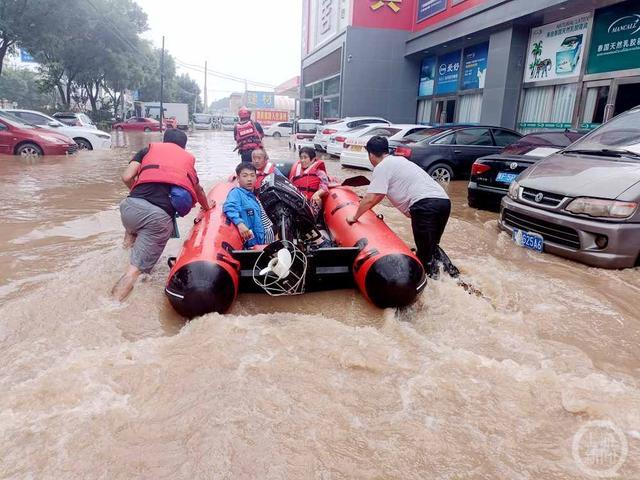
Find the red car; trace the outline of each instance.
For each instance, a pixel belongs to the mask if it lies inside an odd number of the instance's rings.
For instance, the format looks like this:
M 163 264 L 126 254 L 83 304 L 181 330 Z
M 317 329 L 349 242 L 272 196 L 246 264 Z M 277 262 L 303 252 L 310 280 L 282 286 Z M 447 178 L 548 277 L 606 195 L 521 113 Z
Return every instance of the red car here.
M 149 118 L 137 117 L 133 117 L 125 121 L 114 124 L 112 128 L 115 130 L 124 131 L 133 131 L 156 132 L 160 131 L 160 123 L 156 120 Z
M 77 144 L 70 138 L 62 134 L 38 127 L 23 123 L 11 115 L 4 113 L 0 113 L 0 154 L 16 155 L 20 155 L 24 157 L 32 157 L 46 155 L 62 155 L 74 153 L 78 150 Z

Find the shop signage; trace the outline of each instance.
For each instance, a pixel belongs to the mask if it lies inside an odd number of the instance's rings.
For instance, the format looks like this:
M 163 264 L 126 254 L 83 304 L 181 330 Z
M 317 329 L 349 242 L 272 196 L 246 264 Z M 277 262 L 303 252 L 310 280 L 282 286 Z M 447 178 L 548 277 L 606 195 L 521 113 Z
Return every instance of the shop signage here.
M 289 118 L 289 112 L 281 110 L 265 110 L 261 109 L 255 111 L 254 119 L 260 123 L 287 122 Z
M 640 68 L 640 4 L 636 1 L 631 1 L 610 6 L 596 11 L 587 67 L 587 73 L 597 73 L 629 69 Z
M 420 22 L 426 19 L 443 11 L 447 9 L 447 0 L 418 0 L 417 18 L 417 22 Z
M 372 0 L 371 9 L 375 11 L 386 6 L 391 9 L 395 13 L 397 13 L 401 10 L 402 0 Z
M 532 82 L 572 77 L 579 75 L 582 63 L 584 44 L 590 20 L 590 14 L 583 14 L 550 24 L 534 28 L 530 32 L 527 61 L 525 67 L 524 82 Z
M 247 91 L 247 106 L 251 108 L 256 108 L 265 109 L 274 108 L 275 102 L 274 92 L 272 92 Z
M 437 70 L 436 94 L 455 93 L 458 89 L 461 65 L 460 67 L 460 61 L 461 51 L 460 50 L 438 57 Z
M 543 122 L 522 122 L 518 124 L 518 128 L 522 129 L 526 128 L 527 129 L 533 128 L 546 129 L 563 129 L 572 128 L 572 123 L 565 123 Z
M 488 42 L 482 44 L 476 45 L 465 49 L 463 57 L 463 72 L 462 89 L 473 89 L 484 88 L 487 66 L 488 50 L 489 46 Z
M 21 62 L 26 63 L 34 63 L 36 62 L 32 55 L 28 53 L 28 52 L 24 50 L 20 50 L 20 56 Z
M 580 125 L 580 129 L 587 130 L 591 130 L 599 127 L 600 125 L 601 127 L 601 123 L 583 123 L 581 124 Z
M 434 91 L 435 78 L 436 72 L 436 57 L 428 57 L 423 59 L 421 67 L 419 87 L 419 96 L 426 96 L 433 95 Z

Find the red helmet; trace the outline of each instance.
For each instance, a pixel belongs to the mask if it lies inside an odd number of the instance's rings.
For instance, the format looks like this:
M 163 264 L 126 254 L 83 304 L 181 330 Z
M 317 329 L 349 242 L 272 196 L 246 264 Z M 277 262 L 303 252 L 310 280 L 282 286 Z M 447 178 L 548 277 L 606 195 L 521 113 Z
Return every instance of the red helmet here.
M 238 116 L 240 119 L 241 120 L 245 120 L 250 119 L 251 115 L 251 111 L 246 107 L 242 107 L 239 109 Z

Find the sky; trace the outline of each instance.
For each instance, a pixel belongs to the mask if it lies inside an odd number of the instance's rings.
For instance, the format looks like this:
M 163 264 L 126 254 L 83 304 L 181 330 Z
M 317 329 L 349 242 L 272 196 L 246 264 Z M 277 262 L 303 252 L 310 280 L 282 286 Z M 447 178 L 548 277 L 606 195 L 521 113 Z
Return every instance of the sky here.
M 249 79 L 248 90 L 273 90 L 264 85 L 252 85 L 251 81 L 276 86 L 299 74 L 301 57 L 301 0 L 135 0 L 147 14 L 149 29 L 143 36 L 159 48 L 165 35 L 165 49 L 177 60 L 178 73 L 187 73 L 198 82 L 203 91 L 205 74 L 183 65 L 197 65 L 202 71 L 207 60 L 209 70 Z M 244 91 L 244 83 L 208 76 L 208 102 L 228 96 L 233 91 Z

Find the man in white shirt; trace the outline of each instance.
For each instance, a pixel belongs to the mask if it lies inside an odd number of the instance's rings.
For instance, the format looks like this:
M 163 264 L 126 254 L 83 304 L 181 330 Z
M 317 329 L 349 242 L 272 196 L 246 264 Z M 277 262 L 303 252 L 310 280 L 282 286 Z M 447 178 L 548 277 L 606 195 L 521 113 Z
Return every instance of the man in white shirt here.
M 346 219 L 349 224 L 357 222 L 359 217 L 379 203 L 386 196 L 394 206 L 411 219 L 414 238 L 417 249 L 417 256 L 422 263 L 427 274 L 433 278 L 437 278 L 441 261 L 445 269 L 450 275 L 457 277 L 460 273 L 440 248 L 439 243 L 447 223 L 451 210 L 451 201 L 441 185 L 437 182 L 419 166 L 403 157 L 389 155 L 387 137 L 375 136 L 367 142 L 366 147 L 370 161 L 374 167 L 372 178 L 368 191 L 361 201 L 355 215 Z

